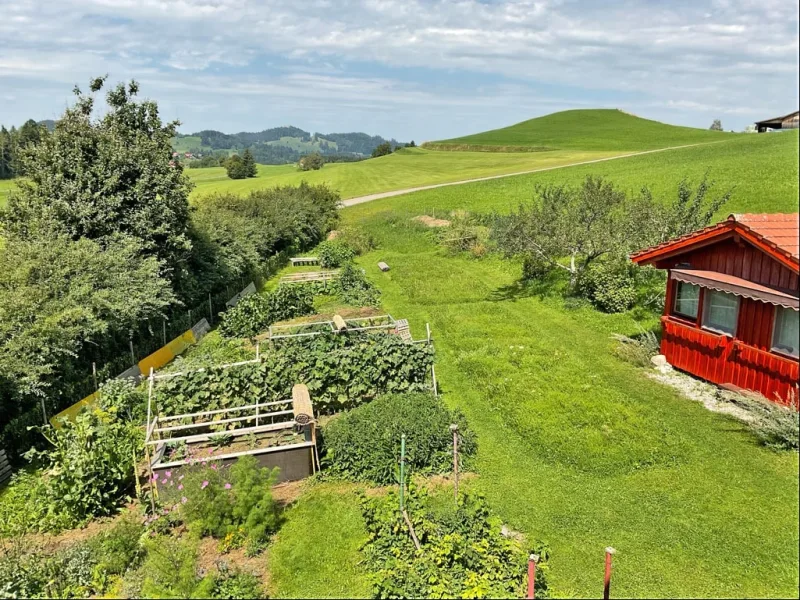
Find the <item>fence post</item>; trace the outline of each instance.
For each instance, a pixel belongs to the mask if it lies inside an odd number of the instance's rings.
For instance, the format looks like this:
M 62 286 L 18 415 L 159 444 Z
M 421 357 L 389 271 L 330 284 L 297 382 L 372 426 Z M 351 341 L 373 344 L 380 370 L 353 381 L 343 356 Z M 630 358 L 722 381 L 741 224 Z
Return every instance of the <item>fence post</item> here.
M 610 582 L 612 566 L 612 556 L 615 552 L 615 549 L 612 547 L 607 547 L 605 550 L 605 563 L 604 586 L 604 591 L 603 596 L 604 600 L 609 600 L 610 594 Z
M 405 474 L 405 444 L 406 438 L 405 434 L 402 434 L 401 439 L 401 447 L 400 470 L 400 485 L 399 496 L 400 508 L 401 512 L 405 510 L 404 505 L 404 496 Z
M 212 299 L 211 294 L 210 292 L 208 296 L 209 314 L 209 323 L 213 325 L 213 314 Z
M 44 425 L 47 426 L 49 422 L 47 416 L 44 398 L 40 398 L 43 417 Z
M 535 586 L 536 570 L 538 561 L 540 557 L 536 554 L 530 554 L 528 562 L 528 584 L 527 597 L 529 600 L 533 600 L 535 597 Z
M 134 347 L 132 337 L 129 340 L 130 351 L 132 359 L 132 364 L 136 364 L 137 362 L 134 351 Z
M 454 498 L 456 506 L 458 502 L 458 479 L 459 475 L 458 454 L 458 424 L 451 424 L 450 429 L 453 435 L 453 460 L 454 482 Z
M 163 346 L 166 346 L 167 341 L 166 340 L 166 318 L 162 318 L 162 334 Z
M 100 390 L 99 389 L 98 385 L 97 376 L 96 364 L 94 361 L 92 364 L 92 372 L 95 390 L 96 391 Z

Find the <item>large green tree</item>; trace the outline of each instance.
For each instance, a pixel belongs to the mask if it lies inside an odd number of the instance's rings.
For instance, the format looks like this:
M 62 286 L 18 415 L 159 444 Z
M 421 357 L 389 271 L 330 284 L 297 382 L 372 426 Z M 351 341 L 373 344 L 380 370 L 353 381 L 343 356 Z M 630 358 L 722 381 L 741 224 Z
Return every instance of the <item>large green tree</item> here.
M 76 240 L 86 238 L 101 241 L 121 233 L 141 240 L 143 253 L 163 259 L 173 278 L 178 278 L 191 246 L 187 233 L 189 216 L 188 196 L 192 186 L 178 163 L 171 163 L 171 139 L 176 133 L 177 122 L 162 123 L 156 102 L 136 100 L 139 88 L 137 83 L 119 84 L 106 93 L 106 112 L 95 119 L 95 94 L 103 88 L 106 78 L 97 78 L 90 83 L 90 94 L 85 94 L 75 87 L 76 103 L 66 110 L 52 134 L 22 148 L 17 159 L 26 176 L 18 192 L 12 194 L 2 219 L 9 234 L 25 237 L 52 230 Z

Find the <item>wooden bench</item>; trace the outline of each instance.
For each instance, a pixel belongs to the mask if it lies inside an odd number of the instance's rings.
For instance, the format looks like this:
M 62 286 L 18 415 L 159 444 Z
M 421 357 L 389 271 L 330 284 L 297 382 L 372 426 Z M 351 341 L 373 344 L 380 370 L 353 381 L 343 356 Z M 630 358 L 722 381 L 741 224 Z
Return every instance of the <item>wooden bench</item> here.
M 331 281 L 339 277 L 339 270 L 332 270 L 330 271 L 321 271 L 296 273 L 282 276 L 278 283 L 284 284 L 299 283 L 321 281 Z
M 378 266 L 381 271 L 384 272 L 389 271 L 390 269 L 389 265 L 387 263 L 380 261 L 382 262 L 378 262 Z
M 318 257 L 296 257 L 290 258 L 291 266 L 315 265 L 319 263 Z

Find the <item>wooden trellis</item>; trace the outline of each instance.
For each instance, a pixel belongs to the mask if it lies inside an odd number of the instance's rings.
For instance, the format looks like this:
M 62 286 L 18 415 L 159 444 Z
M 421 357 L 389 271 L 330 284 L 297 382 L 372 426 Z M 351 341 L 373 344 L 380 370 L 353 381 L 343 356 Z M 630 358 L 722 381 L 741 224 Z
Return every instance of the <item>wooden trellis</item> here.
M 333 320 L 281 325 L 274 325 L 269 327 L 269 340 L 274 340 L 290 338 L 310 337 L 333 333 L 379 330 L 391 331 L 396 329 L 398 322 L 390 315 L 382 315 L 370 317 L 362 317 L 345 319 L 335 314 Z
M 319 264 L 319 257 L 295 257 L 290 259 L 291 265 L 296 266 L 315 265 Z
M 284 284 L 316 282 L 320 281 L 323 282 L 332 281 L 338 278 L 340 274 L 340 270 L 331 270 L 327 271 L 319 271 L 295 273 L 283 276 L 280 278 L 279 283 Z

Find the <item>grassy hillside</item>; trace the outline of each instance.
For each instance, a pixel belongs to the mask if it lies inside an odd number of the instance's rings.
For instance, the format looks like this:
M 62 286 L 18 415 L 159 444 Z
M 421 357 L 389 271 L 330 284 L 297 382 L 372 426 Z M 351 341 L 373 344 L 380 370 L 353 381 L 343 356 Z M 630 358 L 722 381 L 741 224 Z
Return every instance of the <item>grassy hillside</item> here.
M 508 127 L 432 143 L 432 147 L 459 149 L 469 149 L 473 147 L 507 147 L 631 151 L 713 141 L 734 137 L 734 134 L 670 125 L 642 118 L 614 109 L 593 109 L 564 111 L 525 121 Z
M 193 193 L 193 200 L 206 193 L 220 192 L 244 193 L 251 190 L 306 181 L 310 183 L 326 183 L 340 192 L 343 198 L 422 185 L 467 179 L 497 174 L 510 173 L 617 155 L 617 152 L 579 151 L 557 151 L 542 153 L 523 153 L 439 152 L 416 148 L 405 148 L 391 155 L 354 163 L 334 163 L 325 165 L 320 171 L 301 172 L 293 165 L 265 166 L 260 164 L 258 177 L 244 180 L 230 180 L 223 168 L 192 169 L 186 171 L 197 185 Z
M 639 330 L 633 314 L 607 315 L 586 307 L 566 309 L 561 298 L 533 295 L 516 286 L 520 264 L 493 256 L 479 260 L 447 254 L 434 241 L 429 231 L 410 223 L 410 217 L 435 210 L 438 216 L 455 209 L 502 210 L 531 197 L 535 184 L 551 182 L 579 183 L 587 173 L 601 174 L 632 191 L 649 184 L 658 194 L 673 194 L 682 175 L 697 180 L 709 166 L 719 189 L 734 188 L 734 199 L 722 212 L 798 210 L 797 132 L 735 138 L 729 142 L 518 177 L 426 191 L 359 205 L 342 211 L 346 223 L 370 231 L 380 247 L 358 261 L 381 289 L 384 307 L 391 314 L 408 319 L 416 332 L 430 322 L 436 343 L 438 380 L 446 402 L 463 411 L 478 434 L 477 478 L 471 485 L 484 494 L 505 523 L 534 540 L 547 540 L 553 552 L 548 575 L 554 597 L 597 597 L 601 589 L 603 547 L 613 545 L 617 550 L 612 591 L 618 597 L 796 597 L 798 582 L 798 454 L 765 450 L 740 424 L 682 397 L 612 354 L 611 332 L 634 334 Z M 391 265 L 391 272 L 381 274 L 376 265 L 380 259 Z M 642 324 L 656 325 L 654 317 Z
M 13 180 L 0 180 L 0 207 L 4 206 L 11 191 L 15 188 L 15 184 Z
M 185 137 L 176 137 L 172 139 L 172 146 L 175 151 L 181 153 L 200 148 L 204 150 L 211 150 L 210 146 L 203 146 L 201 136 L 187 136 Z
M 312 141 L 307 142 L 297 137 L 291 137 L 285 136 L 278 140 L 266 142 L 268 145 L 281 146 L 287 147 L 302 153 L 314 152 L 320 150 L 322 142 L 326 142 L 330 147 L 336 149 L 337 145 L 335 142 L 321 138 L 313 138 Z
M 732 212 L 798 212 L 798 131 L 790 131 L 778 134 L 746 135 L 730 138 L 722 143 L 681 149 L 587 165 L 570 167 L 546 172 L 443 188 L 371 202 L 349 209 L 363 216 L 389 210 L 418 214 L 436 209 L 437 213 L 458 208 L 474 211 L 507 210 L 532 197 L 536 184 L 557 183 L 579 184 L 588 174 L 605 176 L 632 194 L 646 184 L 657 196 L 673 198 L 680 178 L 686 177 L 697 183 L 707 170 L 718 190 L 733 189 L 732 201 L 723 208 L 722 215 Z

